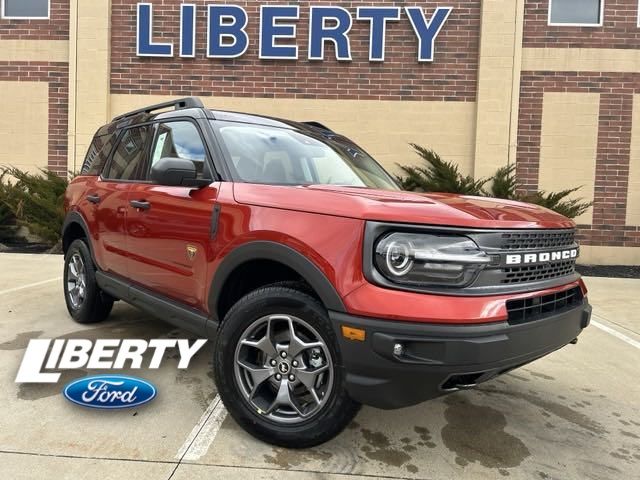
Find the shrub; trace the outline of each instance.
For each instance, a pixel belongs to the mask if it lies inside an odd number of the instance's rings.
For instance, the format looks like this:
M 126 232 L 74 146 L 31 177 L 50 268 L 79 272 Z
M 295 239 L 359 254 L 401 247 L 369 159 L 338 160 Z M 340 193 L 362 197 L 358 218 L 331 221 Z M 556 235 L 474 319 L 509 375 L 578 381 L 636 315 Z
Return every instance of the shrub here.
M 569 218 L 575 218 L 584 213 L 591 207 L 592 202 L 582 202 L 583 198 L 571 199 L 565 199 L 566 197 L 579 190 L 581 186 L 570 189 L 563 190 L 559 192 L 551 192 L 539 191 L 532 194 L 523 196 L 521 200 L 530 203 L 536 204 L 552 210 Z
M 0 226 L 4 226 L 9 224 L 11 221 L 13 217 L 11 211 L 8 206 L 0 201 Z
M 492 197 L 504 199 L 518 199 L 518 191 L 521 190 L 521 186 L 516 177 L 515 172 L 516 164 L 511 164 L 498 169 L 492 179 L 493 180 L 488 194 Z
M 481 195 L 488 179 L 475 180 L 470 176 L 464 176 L 460 173 L 457 165 L 451 162 L 446 162 L 434 151 L 415 144 L 410 144 L 418 155 L 424 160 L 425 166 L 407 166 L 397 165 L 408 175 L 404 177 L 398 176 L 396 178 L 404 190 L 431 192 L 443 192 L 473 195 Z
M 59 176 L 53 172 L 45 170 L 35 174 L 26 172 L 14 167 L 0 167 L 0 204 L 4 205 L 15 218 L 19 224 L 27 227 L 31 233 L 39 237 L 45 242 L 54 245 L 60 240 L 62 227 L 64 219 L 63 199 L 68 180 Z
M 556 192 L 537 191 L 532 193 L 524 193 L 524 188 L 517 179 L 515 163 L 499 168 L 491 178 L 476 180 L 469 176 L 463 176 L 459 171 L 457 165 L 445 161 L 434 151 L 414 144 L 410 144 L 422 159 L 427 163 L 426 167 L 399 166 L 408 177 L 396 177 L 402 188 L 406 190 L 428 192 L 444 192 L 486 196 L 498 198 L 522 201 L 536 204 L 555 211 L 569 218 L 574 218 L 586 212 L 591 206 L 592 202 L 584 202 L 582 198 L 572 199 L 567 199 L 568 196 L 579 190 L 580 186 Z M 488 191 L 483 190 L 486 184 L 490 185 Z

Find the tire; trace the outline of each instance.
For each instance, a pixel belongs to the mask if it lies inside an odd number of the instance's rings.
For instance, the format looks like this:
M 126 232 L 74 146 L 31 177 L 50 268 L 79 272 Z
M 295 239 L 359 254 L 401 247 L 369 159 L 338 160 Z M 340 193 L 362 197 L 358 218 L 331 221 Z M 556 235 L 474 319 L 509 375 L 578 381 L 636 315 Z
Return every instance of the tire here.
M 214 357 L 214 372 L 219 394 L 231 416 L 249 433 L 262 441 L 287 448 L 306 448 L 321 444 L 336 436 L 348 425 L 358 412 L 360 405 L 349 397 L 344 386 L 345 380 L 337 339 L 324 307 L 313 297 L 283 284 L 276 284 L 259 289 L 241 298 L 226 315 L 217 336 Z M 290 403 L 273 408 L 283 391 Z M 264 339 L 269 328 L 275 341 L 269 342 L 272 347 L 264 347 Z M 296 341 L 278 342 L 290 338 L 292 330 Z M 283 348 L 292 355 L 282 359 Z M 299 340 L 307 344 L 316 347 L 303 347 Z M 286 372 L 282 364 L 288 362 L 289 368 Z M 253 337 L 247 335 L 254 332 L 262 332 Z M 255 390 L 255 398 L 249 397 Z
M 70 246 L 65 256 L 63 284 L 65 302 L 70 316 L 77 322 L 83 324 L 97 323 L 106 319 L 109 315 L 113 306 L 114 299 L 100 290 L 95 279 L 95 267 L 88 247 L 84 240 L 78 238 Z M 80 276 L 76 274 L 80 271 Z

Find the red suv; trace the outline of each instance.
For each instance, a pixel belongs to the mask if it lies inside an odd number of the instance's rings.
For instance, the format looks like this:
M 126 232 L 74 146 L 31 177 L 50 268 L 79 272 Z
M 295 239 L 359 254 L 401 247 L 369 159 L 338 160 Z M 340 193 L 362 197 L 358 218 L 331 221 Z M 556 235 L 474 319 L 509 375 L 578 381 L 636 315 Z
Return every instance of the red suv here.
M 445 194 L 422 194 L 400 191 L 393 178 L 358 145 L 317 122 L 302 123 L 247 114 L 209 110 L 196 98 L 187 98 L 138 110 L 115 118 L 96 133 L 79 176 L 72 181 L 65 195 L 66 220 L 63 233 L 65 257 L 64 290 L 69 314 L 81 324 L 106 319 L 115 300 L 126 301 L 195 334 L 215 339 L 215 377 L 220 396 L 237 423 L 260 439 L 287 447 L 309 447 L 332 438 L 350 422 L 362 403 L 385 409 L 405 407 L 457 390 L 467 389 L 534 360 L 575 341 L 591 317 L 585 286 L 574 269 L 578 252 L 573 221 L 544 208 L 518 202 Z

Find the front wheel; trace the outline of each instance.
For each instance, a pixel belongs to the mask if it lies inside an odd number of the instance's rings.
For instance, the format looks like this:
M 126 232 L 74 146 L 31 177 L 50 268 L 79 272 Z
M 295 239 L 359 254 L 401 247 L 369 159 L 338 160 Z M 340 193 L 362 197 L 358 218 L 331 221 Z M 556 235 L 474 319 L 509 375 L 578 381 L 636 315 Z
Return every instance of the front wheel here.
M 242 298 L 226 315 L 217 339 L 215 358 L 215 376 L 220 395 L 231 415 L 247 431 L 263 441 L 288 448 L 305 448 L 320 444 L 334 437 L 346 427 L 357 413 L 360 405 L 349 398 L 344 387 L 344 373 L 341 364 L 337 340 L 323 306 L 312 297 L 295 289 L 279 286 L 270 286 L 255 291 Z

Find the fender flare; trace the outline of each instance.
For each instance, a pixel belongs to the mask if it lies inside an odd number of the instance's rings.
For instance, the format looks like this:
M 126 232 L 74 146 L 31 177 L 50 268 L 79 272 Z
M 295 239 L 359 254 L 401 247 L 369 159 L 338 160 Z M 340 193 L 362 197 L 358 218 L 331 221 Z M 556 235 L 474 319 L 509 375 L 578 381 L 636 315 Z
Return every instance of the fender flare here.
M 65 234 L 69 227 L 73 224 L 77 224 L 84 232 L 85 236 L 87 240 L 87 245 L 91 254 L 94 264 L 97 265 L 92 245 L 89 229 L 83 217 L 79 212 L 75 211 L 69 211 L 64 220 L 62 230 L 61 232 L 63 240 Z
M 270 241 L 253 241 L 239 246 L 227 254 L 216 270 L 209 292 L 208 300 L 209 314 L 216 318 L 221 292 L 225 283 L 234 270 L 241 265 L 252 260 L 272 260 L 287 266 L 295 271 L 312 287 L 328 310 L 340 312 L 346 312 L 346 308 L 335 288 L 320 269 L 309 259 L 289 246 Z

